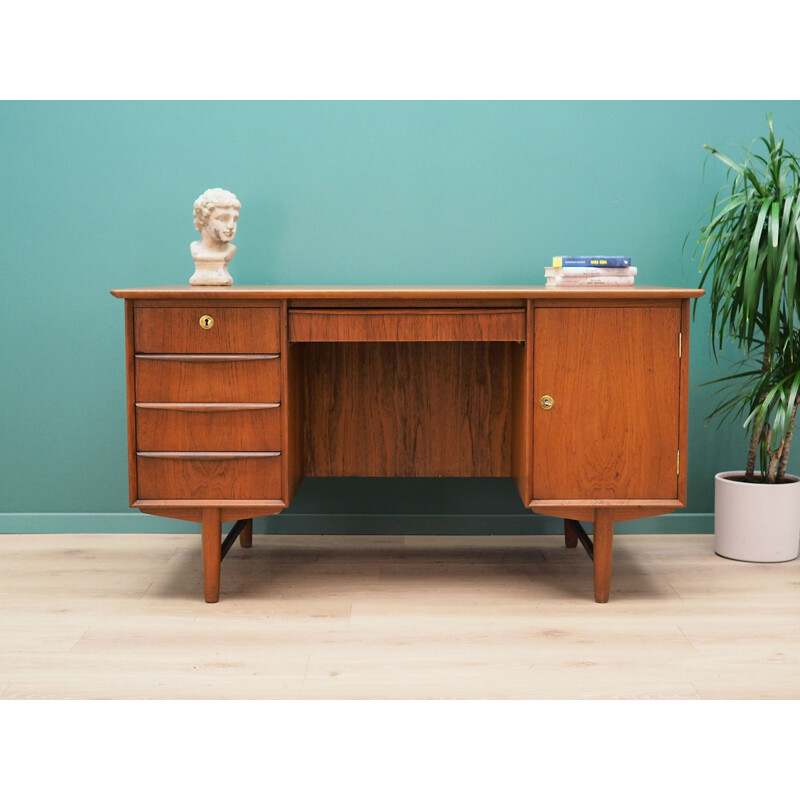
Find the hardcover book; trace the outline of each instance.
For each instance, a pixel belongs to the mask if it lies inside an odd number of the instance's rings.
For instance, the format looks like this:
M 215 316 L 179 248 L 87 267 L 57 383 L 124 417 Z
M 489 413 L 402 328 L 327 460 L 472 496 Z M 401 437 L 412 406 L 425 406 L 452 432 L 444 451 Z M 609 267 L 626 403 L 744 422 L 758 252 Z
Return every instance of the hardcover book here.
M 631 266 L 632 261 L 631 257 L 625 256 L 558 256 L 553 258 L 553 267 L 558 268 L 570 266 L 587 266 L 610 267 L 627 267 Z

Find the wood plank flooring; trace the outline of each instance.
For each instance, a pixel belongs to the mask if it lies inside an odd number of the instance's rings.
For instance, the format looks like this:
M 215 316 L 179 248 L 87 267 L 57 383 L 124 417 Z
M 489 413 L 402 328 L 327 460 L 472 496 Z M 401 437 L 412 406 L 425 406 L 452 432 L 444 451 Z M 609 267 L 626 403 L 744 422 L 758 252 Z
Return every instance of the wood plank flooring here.
M 204 604 L 199 536 L 136 534 L 25 535 L 0 535 L 0 699 L 650 699 L 800 699 L 800 561 L 767 566 L 719 559 L 709 535 L 625 535 L 616 537 L 611 597 L 607 606 L 593 603 L 591 563 L 582 549 L 566 549 L 560 536 L 513 537 L 255 536 L 251 551 L 235 545 L 223 564 L 221 602 Z

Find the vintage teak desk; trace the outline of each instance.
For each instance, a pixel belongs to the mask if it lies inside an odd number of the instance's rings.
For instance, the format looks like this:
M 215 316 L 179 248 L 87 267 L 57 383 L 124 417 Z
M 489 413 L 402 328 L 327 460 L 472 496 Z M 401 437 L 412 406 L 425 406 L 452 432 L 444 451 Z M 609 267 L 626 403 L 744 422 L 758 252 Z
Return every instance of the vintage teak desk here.
M 614 288 L 451 287 L 397 288 L 274 286 L 185 287 L 114 290 L 112 295 L 125 299 L 130 504 L 142 512 L 200 522 L 206 602 L 218 601 L 221 560 L 237 536 L 244 547 L 252 545 L 252 518 L 287 509 L 303 476 L 512 477 L 523 504 L 533 512 L 564 518 L 566 547 L 582 542 L 593 559 L 595 601 L 609 600 L 614 522 L 667 513 L 686 504 L 689 301 L 701 291 L 636 287 Z M 223 542 L 221 522 L 239 520 Z M 593 522 L 591 540 L 580 521 Z

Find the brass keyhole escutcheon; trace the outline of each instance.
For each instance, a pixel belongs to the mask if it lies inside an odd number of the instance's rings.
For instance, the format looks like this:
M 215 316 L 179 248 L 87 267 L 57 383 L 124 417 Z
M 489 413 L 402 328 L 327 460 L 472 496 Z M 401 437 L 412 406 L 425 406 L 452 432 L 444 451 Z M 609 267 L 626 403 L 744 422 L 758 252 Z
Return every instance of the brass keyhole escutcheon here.
M 540 400 L 540 405 L 542 409 L 547 410 L 551 409 L 554 405 L 554 401 L 551 395 L 543 395 Z
M 214 318 L 208 315 L 202 315 L 199 320 L 200 327 L 206 330 L 210 329 L 214 324 Z

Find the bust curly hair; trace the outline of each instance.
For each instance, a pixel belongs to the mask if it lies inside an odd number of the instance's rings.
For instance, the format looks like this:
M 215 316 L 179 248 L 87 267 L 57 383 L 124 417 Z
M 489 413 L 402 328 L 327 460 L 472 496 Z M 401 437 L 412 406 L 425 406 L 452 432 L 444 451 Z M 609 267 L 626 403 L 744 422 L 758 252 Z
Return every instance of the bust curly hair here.
M 239 209 L 241 208 L 241 203 L 233 193 L 220 188 L 214 188 L 206 191 L 194 202 L 194 223 L 195 227 L 198 231 L 202 231 L 205 227 L 209 217 L 216 207 Z

